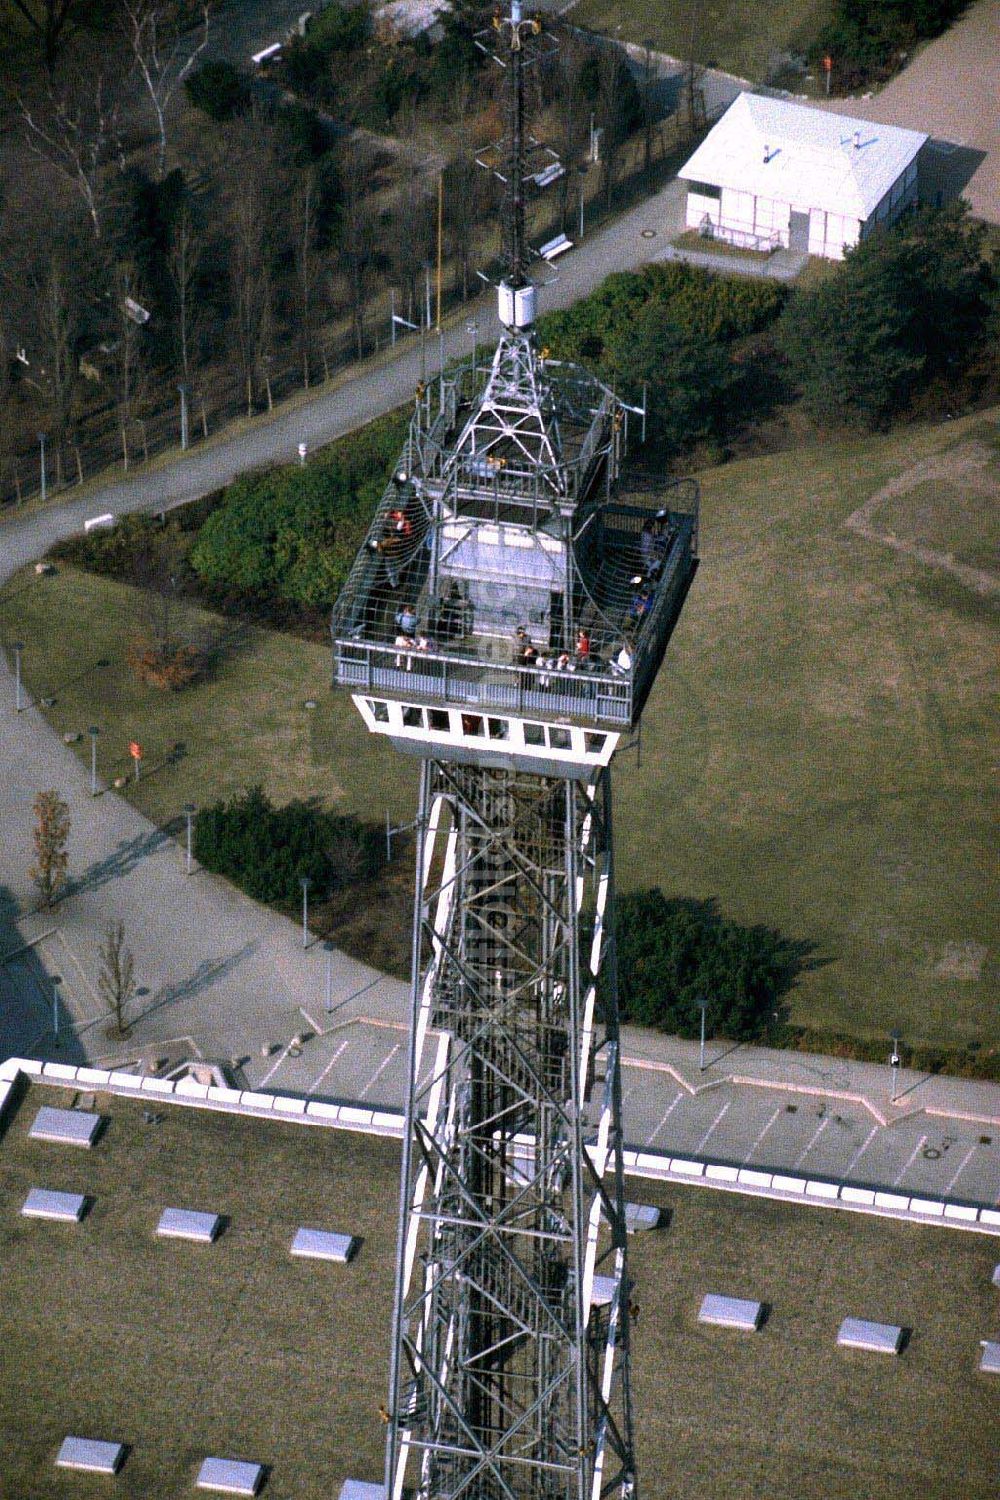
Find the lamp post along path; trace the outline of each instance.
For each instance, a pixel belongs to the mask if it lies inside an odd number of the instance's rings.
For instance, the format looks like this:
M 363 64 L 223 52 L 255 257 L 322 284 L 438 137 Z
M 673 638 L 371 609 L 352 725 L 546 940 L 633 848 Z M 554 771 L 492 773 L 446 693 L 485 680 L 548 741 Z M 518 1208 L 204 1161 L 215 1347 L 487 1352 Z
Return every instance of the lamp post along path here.
M 98 793 L 97 778 L 97 740 L 100 732 L 99 727 L 91 725 L 88 730 L 91 741 L 91 795 L 95 797 Z
M 13 642 L 13 648 L 15 655 L 15 705 L 17 714 L 22 711 L 22 654 L 25 648 L 22 641 Z

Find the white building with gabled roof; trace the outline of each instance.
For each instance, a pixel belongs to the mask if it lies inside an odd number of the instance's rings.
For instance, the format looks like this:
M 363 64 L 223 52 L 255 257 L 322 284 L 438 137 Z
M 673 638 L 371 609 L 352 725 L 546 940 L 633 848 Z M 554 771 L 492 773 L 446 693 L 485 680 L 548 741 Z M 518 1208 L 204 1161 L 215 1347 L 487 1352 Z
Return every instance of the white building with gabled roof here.
M 917 159 L 927 137 L 924 133 L 838 115 L 793 102 L 742 92 L 678 174 L 688 184 L 686 226 L 739 246 L 766 250 L 781 246 L 837 260 L 877 225 L 892 222 L 917 201 Z

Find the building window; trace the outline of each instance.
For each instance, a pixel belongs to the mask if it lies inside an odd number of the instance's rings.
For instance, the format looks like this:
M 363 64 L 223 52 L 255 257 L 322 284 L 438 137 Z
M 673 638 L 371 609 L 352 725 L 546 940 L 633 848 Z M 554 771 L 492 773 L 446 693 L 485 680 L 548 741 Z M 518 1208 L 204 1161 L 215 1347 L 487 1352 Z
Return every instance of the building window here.
M 479 715 L 463 713 L 461 717 L 463 734 L 471 736 L 484 736 L 484 719 Z
M 371 700 L 367 700 L 368 706 L 376 722 L 385 723 L 389 722 L 389 714 L 388 705 L 385 701 Z
M 591 732 L 585 733 L 585 749 L 588 754 L 599 754 L 603 752 L 606 742 L 607 736 L 603 734 Z
M 525 722 L 523 726 L 524 739 L 525 745 L 536 746 L 543 746 L 545 742 L 544 737 L 544 730 L 543 725 Z
M 450 716 L 447 711 L 438 709 L 432 709 L 428 711 L 428 726 L 432 731 L 450 733 Z
M 708 183 L 692 181 L 688 183 L 688 187 L 689 193 L 699 196 L 719 200 L 721 197 L 721 186 Z
M 492 718 L 488 719 L 489 738 L 495 740 L 506 740 L 509 736 L 509 726 L 507 720 Z
M 549 744 L 550 748 L 558 750 L 567 750 L 571 749 L 571 738 L 569 729 L 554 727 L 550 727 L 549 732 Z
M 421 709 L 415 706 L 407 705 L 402 705 L 402 719 L 404 727 L 412 727 L 423 728 L 423 719 Z

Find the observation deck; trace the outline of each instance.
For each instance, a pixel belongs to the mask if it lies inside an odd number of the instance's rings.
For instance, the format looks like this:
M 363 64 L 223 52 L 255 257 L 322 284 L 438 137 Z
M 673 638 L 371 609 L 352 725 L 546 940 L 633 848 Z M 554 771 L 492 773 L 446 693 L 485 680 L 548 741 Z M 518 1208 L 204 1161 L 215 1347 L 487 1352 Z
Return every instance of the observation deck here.
M 531 421 L 522 408 L 503 408 L 504 359 L 513 353 L 502 341 L 489 371 L 467 367 L 435 384 L 437 412 L 431 419 L 429 391 L 421 394 L 405 447 L 332 615 L 334 683 L 353 689 L 373 730 L 387 722 L 388 700 L 404 704 L 404 722 L 433 754 L 444 738 L 506 738 L 505 723 L 484 717 L 491 713 L 623 732 L 637 723 L 697 565 L 698 487 L 691 479 L 666 481 L 649 494 L 616 495 L 629 415 L 608 389 L 579 367 L 538 360 L 542 374 Z

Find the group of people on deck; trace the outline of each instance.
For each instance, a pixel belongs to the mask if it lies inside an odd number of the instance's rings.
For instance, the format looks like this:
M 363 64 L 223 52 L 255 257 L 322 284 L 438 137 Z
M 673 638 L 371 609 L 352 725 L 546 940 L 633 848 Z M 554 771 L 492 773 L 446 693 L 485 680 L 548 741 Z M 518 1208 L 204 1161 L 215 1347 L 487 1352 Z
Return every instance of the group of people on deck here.
M 550 685 L 550 674 L 573 671 L 601 665 L 592 654 L 589 632 L 582 626 L 577 633 L 574 652 L 565 650 L 549 656 L 542 656 L 531 640 L 526 627 L 517 627 L 514 639 L 514 665 L 538 668 L 538 684 L 545 689 Z M 610 663 L 611 671 L 620 674 L 630 672 L 632 663 L 631 651 L 627 642 L 623 642 Z

